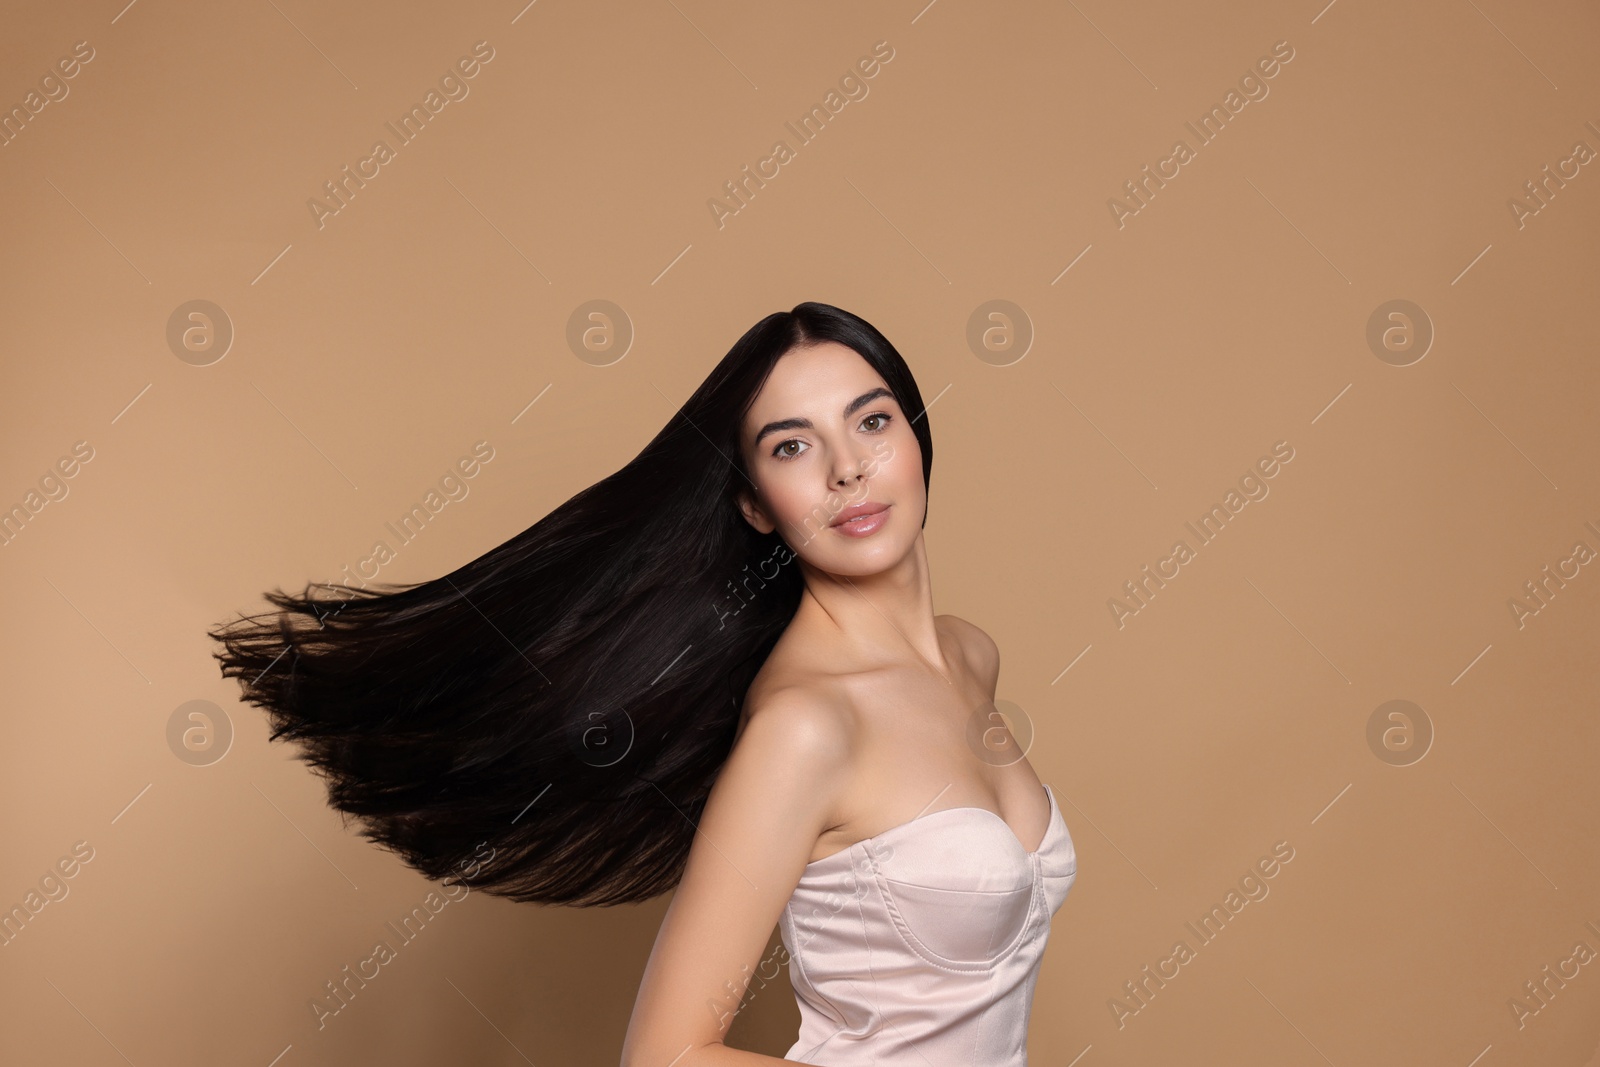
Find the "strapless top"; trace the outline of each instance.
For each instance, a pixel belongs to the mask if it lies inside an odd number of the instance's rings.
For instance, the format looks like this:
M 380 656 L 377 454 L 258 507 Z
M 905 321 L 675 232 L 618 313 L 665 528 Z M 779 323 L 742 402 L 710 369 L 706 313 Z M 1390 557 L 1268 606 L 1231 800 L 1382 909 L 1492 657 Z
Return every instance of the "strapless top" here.
M 982 807 L 955 807 L 932 811 L 807 865 L 779 920 L 780 932 L 801 1017 L 799 1036 L 783 1058 L 825 1067 L 1026 1067 L 1026 1039 L 1034 989 L 1051 922 L 1076 878 L 1075 848 L 1052 790 L 1045 786 L 1051 817 L 1039 847 L 1030 853 L 1002 817 Z

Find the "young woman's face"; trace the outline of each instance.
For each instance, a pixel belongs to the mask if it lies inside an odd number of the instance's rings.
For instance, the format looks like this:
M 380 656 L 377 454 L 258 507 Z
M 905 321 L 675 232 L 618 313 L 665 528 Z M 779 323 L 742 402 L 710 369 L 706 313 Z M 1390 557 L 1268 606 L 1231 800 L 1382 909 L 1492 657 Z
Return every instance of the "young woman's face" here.
M 859 575 L 881 572 L 904 557 L 920 534 L 926 505 L 920 448 L 907 412 L 903 411 L 884 381 L 856 351 L 835 341 L 791 350 L 780 357 L 744 420 L 740 442 L 754 489 L 746 486 L 740 495 L 740 508 L 753 527 L 764 534 L 776 529 L 790 549 L 815 566 L 832 574 Z M 856 521 L 844 523 L 863 505 L 882 510 Z

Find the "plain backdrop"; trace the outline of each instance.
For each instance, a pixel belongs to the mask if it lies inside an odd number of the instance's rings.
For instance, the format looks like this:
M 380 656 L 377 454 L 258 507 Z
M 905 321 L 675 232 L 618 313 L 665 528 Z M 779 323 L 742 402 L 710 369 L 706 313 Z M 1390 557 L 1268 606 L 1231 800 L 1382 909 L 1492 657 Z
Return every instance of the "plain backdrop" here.
M 1078 880 L 1053 924 L 1029 1034 L 1035 1064 L 1583 1065 L 1600 1040 L 1600 853 L 1596 853 L 1600 508 L 1595 347 L 1600 130 L 1595 8 L 1577 3 L 1229 4 L 714 3 L 214 4 L 115 1 L 9 10 L 0 36 L 3 346 L 0 589 L 5 601 L 0 903 L 12 917 L 0 947 L 0 1061 L 84 1064 L 613 1064 L 666 901 L 606 910 L 539 909 L 476 894 L 428 909 L 432 885 L 341 823 L 316 780 L 218 673 L 207 628 L 263 604 L 260 593 L 363 571 L 382 583 L 430 579 L 497 545 L 634 456 L 750 324 L 807 299 L 839 304 L 881 328 L 917 374 L 937 448 L 926 531 L 937 607 L 983 626 L 1003 651 L 999 698 L 1058 796 L 1078 853 Z M 799 1018 L 784 974 L 750 987 L 731 1043 L 782 1056 Z M 383 939 L 397 950 L 333 1015 L 313 1007 Z M 452 473 L 481 441 L 493 452 L 470 479 Z M 1293 854 L 1270 878 L 1251 875 L 1276 847 Z M 411 940 L 390 929 L 421 906 Z

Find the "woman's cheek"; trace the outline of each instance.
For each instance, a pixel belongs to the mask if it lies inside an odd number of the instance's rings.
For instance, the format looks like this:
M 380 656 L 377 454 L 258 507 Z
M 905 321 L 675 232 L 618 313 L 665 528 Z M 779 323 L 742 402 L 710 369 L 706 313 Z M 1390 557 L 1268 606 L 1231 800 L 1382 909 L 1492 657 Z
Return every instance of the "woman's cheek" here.
M 819 501 L 796 485 L 789 486 L 781 485 L 774 487 L 773 498 L 780 514 L 788 525 L 798 528 L 820 508 L 825 507 L 825 501 Z
M 883 465 L 895 455 L 895 448 L 889 441 L 881 440 L 872 445 L 873 456 L 863 462 L 863 471 L 868 478 L 876 476 Z

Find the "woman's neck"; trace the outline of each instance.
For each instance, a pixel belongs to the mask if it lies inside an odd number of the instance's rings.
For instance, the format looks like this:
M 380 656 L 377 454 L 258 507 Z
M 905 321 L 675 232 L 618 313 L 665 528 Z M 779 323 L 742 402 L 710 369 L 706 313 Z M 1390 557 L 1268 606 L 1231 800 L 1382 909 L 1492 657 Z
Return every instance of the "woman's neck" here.
M 888 570 L 865 576 L 832 575 L 801 561 L 806 587 L 794 620 L 816 633 L 836 638 L 838 652 L 863 667 L 918 659 L 948 682 L 952 673 L 935 624 L 930 579 L 923 537 L 919 534 L 906 556 Z

